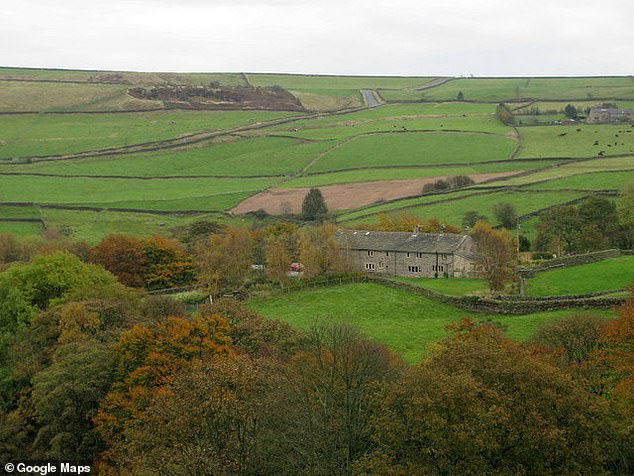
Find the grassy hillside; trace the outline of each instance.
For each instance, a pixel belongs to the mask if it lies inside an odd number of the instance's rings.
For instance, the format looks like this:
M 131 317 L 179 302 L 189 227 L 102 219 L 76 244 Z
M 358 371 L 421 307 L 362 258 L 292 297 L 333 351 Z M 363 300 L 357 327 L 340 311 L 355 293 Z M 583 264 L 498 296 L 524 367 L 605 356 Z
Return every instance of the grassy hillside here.
M 435 217 L 460 226 L 464 212 L 476 209 L 491 217 L 492 205 L 504 200 L 515 205 L 520 214 L 535 213 L 549 206 L 580 198 L 598 189 L 616 189 L 634 178 L 634 133 L 629 125 L 530 126 L 513 128 L 501 123 L 494 114 L 498 100 L 532 98 L 512 106 L 528 113 L 533 106 L 558 117 L 569 100 L 582 109 L 597 103 L 594 98 L 615 97 L 622 108 L 634 104 L 633 78 L 575 78 L 437 79 L 426 77 L 385 77 L 254 74 L 105 72 L 0 68 L 0 119 L 0 203 L 18 202 L 76 207 L 125 208 L 174 212 L 169 221 L 158 215 L 149 221 L 177 226 L 188 218 L 182 212 L 201 210 L 218 213 L 267 188 L 283 189 L 392 180 L 388 186 L 398 191 L 400 179 L 431 179 L 462 174 L 516 173 L 515 177 L 501 177 L 465 191 L 427 195 L 379 204 L 384 192 L 368 198 L 362 207 L 339 213 L 339 220 L 346 224 L 364 224 L 380 212 L 411 212 L 424 218 Z M 227 111 L 166 110 L 137 112 L 53 113 L 49 111 L 114 111 L 163 107 L 157 102 L 134 99 L 125 93 L 131 85 L 208 84 L 213 80 L 228 86 L 280 86 L 289 90 L 316 111 L 336 111 L 310 114 L 245 110 Z M 78 235 L 93 237 L 117 228 L 144 235 L 148 227 L 123 218 L 95 226 L 90 213 L 75 209 L 49 214 L 51 225 L 70 225 Z M 362 108 L 361 89 L 373 89 L 391 101 L 423 98 L 426 102 L 385 104 L 374 108 Z M 122 154 L 42 162 L 29 157 L 65 155 L 126 146 Z M 24 234 L 40 232 L 32 223 L 4 221 L 1 228 Z M 31 218 L 25 207 L 10 212 L 0 207 L 0 219 Z M 169 150 L 154 150 L 150 142 L 179 139 Z M 220 218 L 240 225 L 243 218 L 221 214 Z M 6 114 L 21 111 L 44 111 L 37 114 Z M 597 157 L 597 160 L 577 162 L 571 159 Z M 467 102 L 454 100 L 461 90 Z M 567 188 L 581 192 L 561 192 Z M 193 134 L 197 142 L 186 139 Z
M 523 340 L 529 338 L 542 325 L 554 319 L 573 314 L 572 310 L 540 313 L 518 316 L 491 316 L 471 313 L 421 296 L 411 294 L 405 291 L 368 283 L 360 283 L 302 291 L 263 299 L 253 299 L 246 304 L 267 317 L 282 320 L 300 328 L 306 328 L 318 322 L 345 322 L 358 328 L 369 337 L 385 343 L 389 348 L 403 356 L 406 361 L 413 363 L 419 360 L 429 346 L 446 335 L 446 326 L 469 315 L 479 320 L 490 320 L 506 327 L 507 334 L 514 339 Z M 604 316 L 609 313 L 598 312 Z
M 217 131 L 279 118 L 288 117 L 292 114 L 280 112 L 245 111 L 159 111 L 155 112 L 111 114 L 72 115 L 50 114 L 0 115 L 0 159 L 39 156 L 69 154 L 90 150 L 125 146 L 173 138 L 201 131 Z
M 617 258 L 605 260 L 594 263 L 537 273 L 535 277 L 527 280 L 527 293 L 532 296 L 569 295 L 580 294 L 621 289 L 634 285 L 634 256 L 624 256 Z

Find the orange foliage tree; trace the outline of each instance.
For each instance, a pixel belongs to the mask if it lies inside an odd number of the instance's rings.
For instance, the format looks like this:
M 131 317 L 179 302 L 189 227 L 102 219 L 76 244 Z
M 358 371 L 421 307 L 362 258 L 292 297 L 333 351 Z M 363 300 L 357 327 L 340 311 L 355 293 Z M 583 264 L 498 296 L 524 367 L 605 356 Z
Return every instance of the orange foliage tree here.
M 143 243 L 139 240 L 133 237 L 125 235 L 109 235 L 103 238 L 101 242 L 90 250 L 89 257 L 90 261 L 94 263 L 99 264 L 116 276 L 122 284 L 133 287 L 143 287 L 144 283 L 144 279 L 145 257 L 143 253 Z
M 104 452 L 103 457 L 106 461 L 117 456 L 125 449 L 128 442 L 127 430 L 138 421 L 142 421 L 146 410 L 154 398 L 163 392 L 165 388 L 186 365 L 195 360 L 206 360 L 217 354 L 233 354 L 229 333 L 229 325 L 225 319 L 217 315 L 207 315 L 191 319 L 171 317 L 157 324 L 149 326 L 136 326 L 122 334 L 115 350 L 116 354 L 118 379 L 109 392 L 101 402 L 99 410 L 94 420 L 96 429 L 109 449 Z
M 440 222 L 438 218 L 434 217 L 427 220 L 423 220 L 419 217 L 413 214 L 406 214 L 390 215 L 382 213 L 378 215 L 376 222 L 366 226 L 367 229 L 379 231 L 409 232 L 413 231 L 415 227 L 419 227 L 420 232 L 425 233 L 460 233 L 459 229 L 452 225 L 444 224 Z
M 634 299 L 630 299 L 619 309 L 617 319 L 610 321 L 605 327 L 600 340 L 601 348 L 594 354 L 598 364 L 607 366 L 605 384 L 610 395 L 614 400 L 620 410 L 631 418 L 634 417 Z
M 195 277 L 193 265 L 183 246 L 178 240 L 161 237 L 152 237 L 143 241 L 143 255 L 145 260 L 144 281 L 147 288 L 152 289 L 167 288 L 187 285 L 193 282 Z

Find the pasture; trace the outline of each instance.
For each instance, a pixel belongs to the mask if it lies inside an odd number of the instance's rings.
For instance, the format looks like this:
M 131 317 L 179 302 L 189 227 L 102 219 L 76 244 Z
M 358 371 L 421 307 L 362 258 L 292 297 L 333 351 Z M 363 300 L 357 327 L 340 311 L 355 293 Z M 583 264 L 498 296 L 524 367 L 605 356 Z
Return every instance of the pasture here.
M 293 114 L 282 112 L 248 111 L 158 111 L 154 112 L 84 115 L 80 114 L 63 115 L 59 114 L 50 114 L 0 115 L 0 159 L 69 154 L 90 150 L 126 146 L 173 138 L 202 131 L 215 131 L 235 128 L 243 125 L 259 123 L 275 119 L 288 117 Z
M 293 189 L 330 186 L 342 225 L 373 222 L 376 213 L 413 213 L 425 219 L 433 216 L 460 227 L 465 211 L 477 210 L 492 219 L 491 206 L 503 200 L 515 205 L 521 215 L 588 195 L 594 189 L 619 186 L 631 180 L 633 167 L 629 156 L 604 158 L 613 155 L 633 154 L 634 140 L 629 125 L 527 126 L 513 129 L 495 118 L 496 100 L 528 96 L 544 101 L 516 103 L 529 111 L 533 105 L 544 111 L 573 102 L 581 108 L 591 106 L 600 95 L 612 94 L 621 107 L 634 103 L 631 78 L 456 79 L 421 90 L 433 78 L 417 77 L 303 76 L 267 74 L 135 73 L 0 68 L 0 111 L 103 111 L 95 113 L 0 114 L 0 201 L 55 205 L 174 212 L 169 227 L 185 219 L 181 212 L 217 213 L 220 218 L 240 225 L 243 217 L 220 214 L 269 189 L 271 193 L 295 193 Z M 247 110 L 226 111 L 160 110 L 137 112 L 102 112 L 112 110 L 159 108 L 163 104 L 134 99 L 125 93 L 130 85 L 207 84 L 212 81 L 228 85 L 272 86 L 277 84 L 297 95 L 311 111 L 357 108 L 356 110 L 309 114 Z M 44 208 L 38 210 L 51 226 L 61 226 L 66 219 L 77 235 L 93 238 L 111 228 L 135 231 L 134 220 L 126 220 L 122 211 L 108 211 L 113 220 L 96 221 L 104 212 L 82 212 L 91 217 L 81 222 L 82 211 Z M 417 196 L 412 184 L 442 176 L 500 174 L 489 182 L 463 191 Z M 384 96 L 414 94 L 426 102 L 392 103 L 363 110 L 359 89 L 377 90 Z M 32 156 L 70 155 L 118 147 L 117 154 L 40 162 Z M 138 233 L 145 234 L 148 229 L 165 232 L 168 219 L 154 216 L 144 225 L 140 220 Z M 13 211 L 0 207 L 0 218 L 32 219 L 33 212 L 21 206 Z M 39 229 L 25 222 L 3 222 L 3 228 L 36 233 Z M 344 203 L 357 188 L 375 191 L 362 200 Z M 150 150 L 152 141 L 177 140 L 169 150 Z M 596 157 L 602 150 L 604 159 L 573 163 L 570 158 Z M 466 102 L 455 101 L 458 90 L 464 93 Z M 501 189 L 519 185 L 525 192 Z M 520 175 L 505 178 L 502 174 L 514 172 Z M 190 144 L 189 136 L 203 141 Z M 581 192 L 560 192 L 567 187 Z
M 24 176 L 16 180 L 14 176 L 0 176 L 0 202 L 32 202 L 46 204 L 56 204 L 127 208 L 138 208 L 164 210 L 221 210 L 229 208 L 245 198 L 247 194 L 266 188 L 274 183 L 271 179 L 262 178 L 252 179 L 212 179 L 206 178 L 178 179 L 152 179 L 148 180 L 132 179 L 52 177 Z
M 41 173 L 61 175 L 120 176 L 157 177 L 170 176 L 251 176 L 284 175 L 299 171 L 317 155 L 331 145 L 326 143 L 316 142 L 306 142 L 293 139 L 274 137 L 263 137 L 250 139 L 209 142 L 190 147 L 178 148 L 141 153 L 81 159 L 69 161 L 52 161 L 10 166 L 0 166 L 0 173 L 9 171 L 31 173 Z
M 318 119 L 304 122 L 294 122 L 289 125 L 276 126 L 264 131 L 259 131 L 255 133 L 273 133 L 288 134 L 290 129 L 292 136 L 306 139 L 319 140 L 330 140 L 343 139 L 364 134 L 388 132 L 396 133 L 410 131 L 455 131 L 476 132 L 512 135 L 512 130 L 503 124 L 493 116 L 470 116 L 430 117 L 422 116 L 413 118 L 408 116 L 389 119 L 381 118 L 370 120 L 348 121 L 346 115 L 340 115 L 340 121 L 336 123 L 320 122 Z
M 475 193 L 469 190 L 461 192 L 455 192 L 456 195 L 433 195 L 425 197 L 429 203 L 416 203 L 417 199 L 413 199 L 404 206 L 398 202 L 367 208 L 360 214 L 343 215 L 337 219 L 347 226 L 375 221 L 374 213 L 404 213 L 413 214 L 423 219 L 437 218 L 442 222 L 461 227 L 464 214 L 469 211 L 475 211 L 487 217 L 491 223 L 498 224 L 497 220 L 493 213 L 493 205 L 500 203 L 507 203 L 513 205 L 520 216 L 531 213 L 584 196 L 584 192 L 568 192 L 552 191 L 535 193 L 515 191 L 506 191 L 483 193 Z M 458 199 L 442 201 L 442 198 L 456 198 Z
M 368 337 L 383 343 L 410 363 L 417 363 L 431 345 L 447 335 L 446 326 L 469 316 L 481 321 L 491 321 L 505 326 L 507 335 L 513 339 L 525 340 L 531 337 L 540 326 L 555 319 L 574 314 L 574 311 L 557 311 L 524 315 L 494 316 L 473 313 L 421 296 L 371 283 L 359 283 L 306 290 L 264 298 L 253 298 L 246 305 L 267 317 L 281 320 L 303 329 L 320 322 L 343 322 L 358 328 Z M 597 314 L 610 315 L 604 312 L 592 312 Z
M 588 100 L 611 99 L 634 99 L 634 79 L 629 75 L 619 77 L 560 78 L 478 78 L 456 79 L 434 88 L 423 91 L 412 91 L 413 98 L 417 95 L 425 100 L 455 100 L 459 92 L 463 93 L 465 100 L 494 102 L 505 101 L 516 101 L 526 99 L 567 99 Z
M 616 258 L 608 259 L 593 263 L 546 271 L 537 273 L 534 277 L 526 281 L 526 287 L 528 295 L 533 296 L 570 295 L 582 294 L 603 291 L 619 290 L 627 287 L 634 286 L 634 256 L 623 256 Z
M 598 125 L 592 124 L 582 125 L 570 126 L 547 126 L 519 127 L 521 145 L 515 157 L 528 158 L 540 158 L 571 157 L 576 158 L 620 155 L 625 154 L 634 154 L 634 129 L 630 124 L 618 125 Z
M 443 294 L 456 296 L 475 295 L 481 295 L 488 292 L 488 285 L 486 281 L 479 279 L 457 278 L 422 278 L 394 277 L 393 281 L 401 282 L 429 289 Z
M 441 166 L 443 164 L 400 167 L 396 168 L 374 168 L 345 171 L 320 173 L 312 173 L 284 182 L 283 188 L 302 187 L 314 187 L 334 184 L 390 180 L 402 180 L 420 178 L 438 177 L 452 175 L 494 174 L 508 172 L 519 172 L 551 166 L 558 162 L 552 161 L 513 161 L 511 162 L 498 162 L 478 164 L 464 164 L 453 166 Z
M 553 190 L 609 190 L 616 191 L 621 189 L 625 185 L 634 181 L 634 170 L 628 171 L 612 171 L 589 173 L 567 177 L 527 186 L 526 189 Z
M 436 165 L 502 160 L 509 158 L 515 146 L 515 141 L 509 138 L 492 135 L 475 135 L 455 133 L 411 133 L 379 134 L 357 137 L 324 154 L 317 162 L 308 169 L 309 172 L 378 167 Z

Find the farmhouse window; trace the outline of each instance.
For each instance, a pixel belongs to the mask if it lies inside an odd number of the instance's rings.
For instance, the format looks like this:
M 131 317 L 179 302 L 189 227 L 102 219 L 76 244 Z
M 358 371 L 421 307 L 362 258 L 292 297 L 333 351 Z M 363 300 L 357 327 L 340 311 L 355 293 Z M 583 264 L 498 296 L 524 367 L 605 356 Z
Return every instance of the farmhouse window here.
M 386 251 L 386 257 L 389 257 L 389 251 Z
M 442 254 L 442 259 L 445 260 L 447 259 L 447 255 L 446 254 Z
M 375 268 L 375 264 L 373 263 L 365 263 L 365 269 L 370 270 L 374 270 Z
M 408 266 L 408 268 L 409 272 L 414 273 L 420 273 L 421 271 L 421 267 L 419 266 Z
M 422 258 L 423 257 L 423 253 L 416 253 L 416 257 L 418 258 Z
M 407 253 L 407 257 L 409 258 L 410 257 L 410 253 L 408 251 Z
M 374 256 L 374 251 L 368 251 L 367 254 L 369 256 Z

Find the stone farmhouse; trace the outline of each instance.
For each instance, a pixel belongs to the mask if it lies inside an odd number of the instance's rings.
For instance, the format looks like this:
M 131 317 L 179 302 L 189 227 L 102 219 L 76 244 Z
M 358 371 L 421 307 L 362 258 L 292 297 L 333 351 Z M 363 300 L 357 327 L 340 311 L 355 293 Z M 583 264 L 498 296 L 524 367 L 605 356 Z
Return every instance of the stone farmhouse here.
M 602 104 L 591 108 L 586 121 L 589 123 L 613 123 L 634 122 L 634 109 L 621 109 L 603 106 Z
M 479 273 L 478 257 L 475 252 L 476 246 L 472 236 L 461 234 L 439 234 L 421 233 L 416 230 L 411 233 L 356 230 L 337 230 L 335 237 L 351 272 L 365 272 L 385 276 L 414 277 L 478 277 Z

